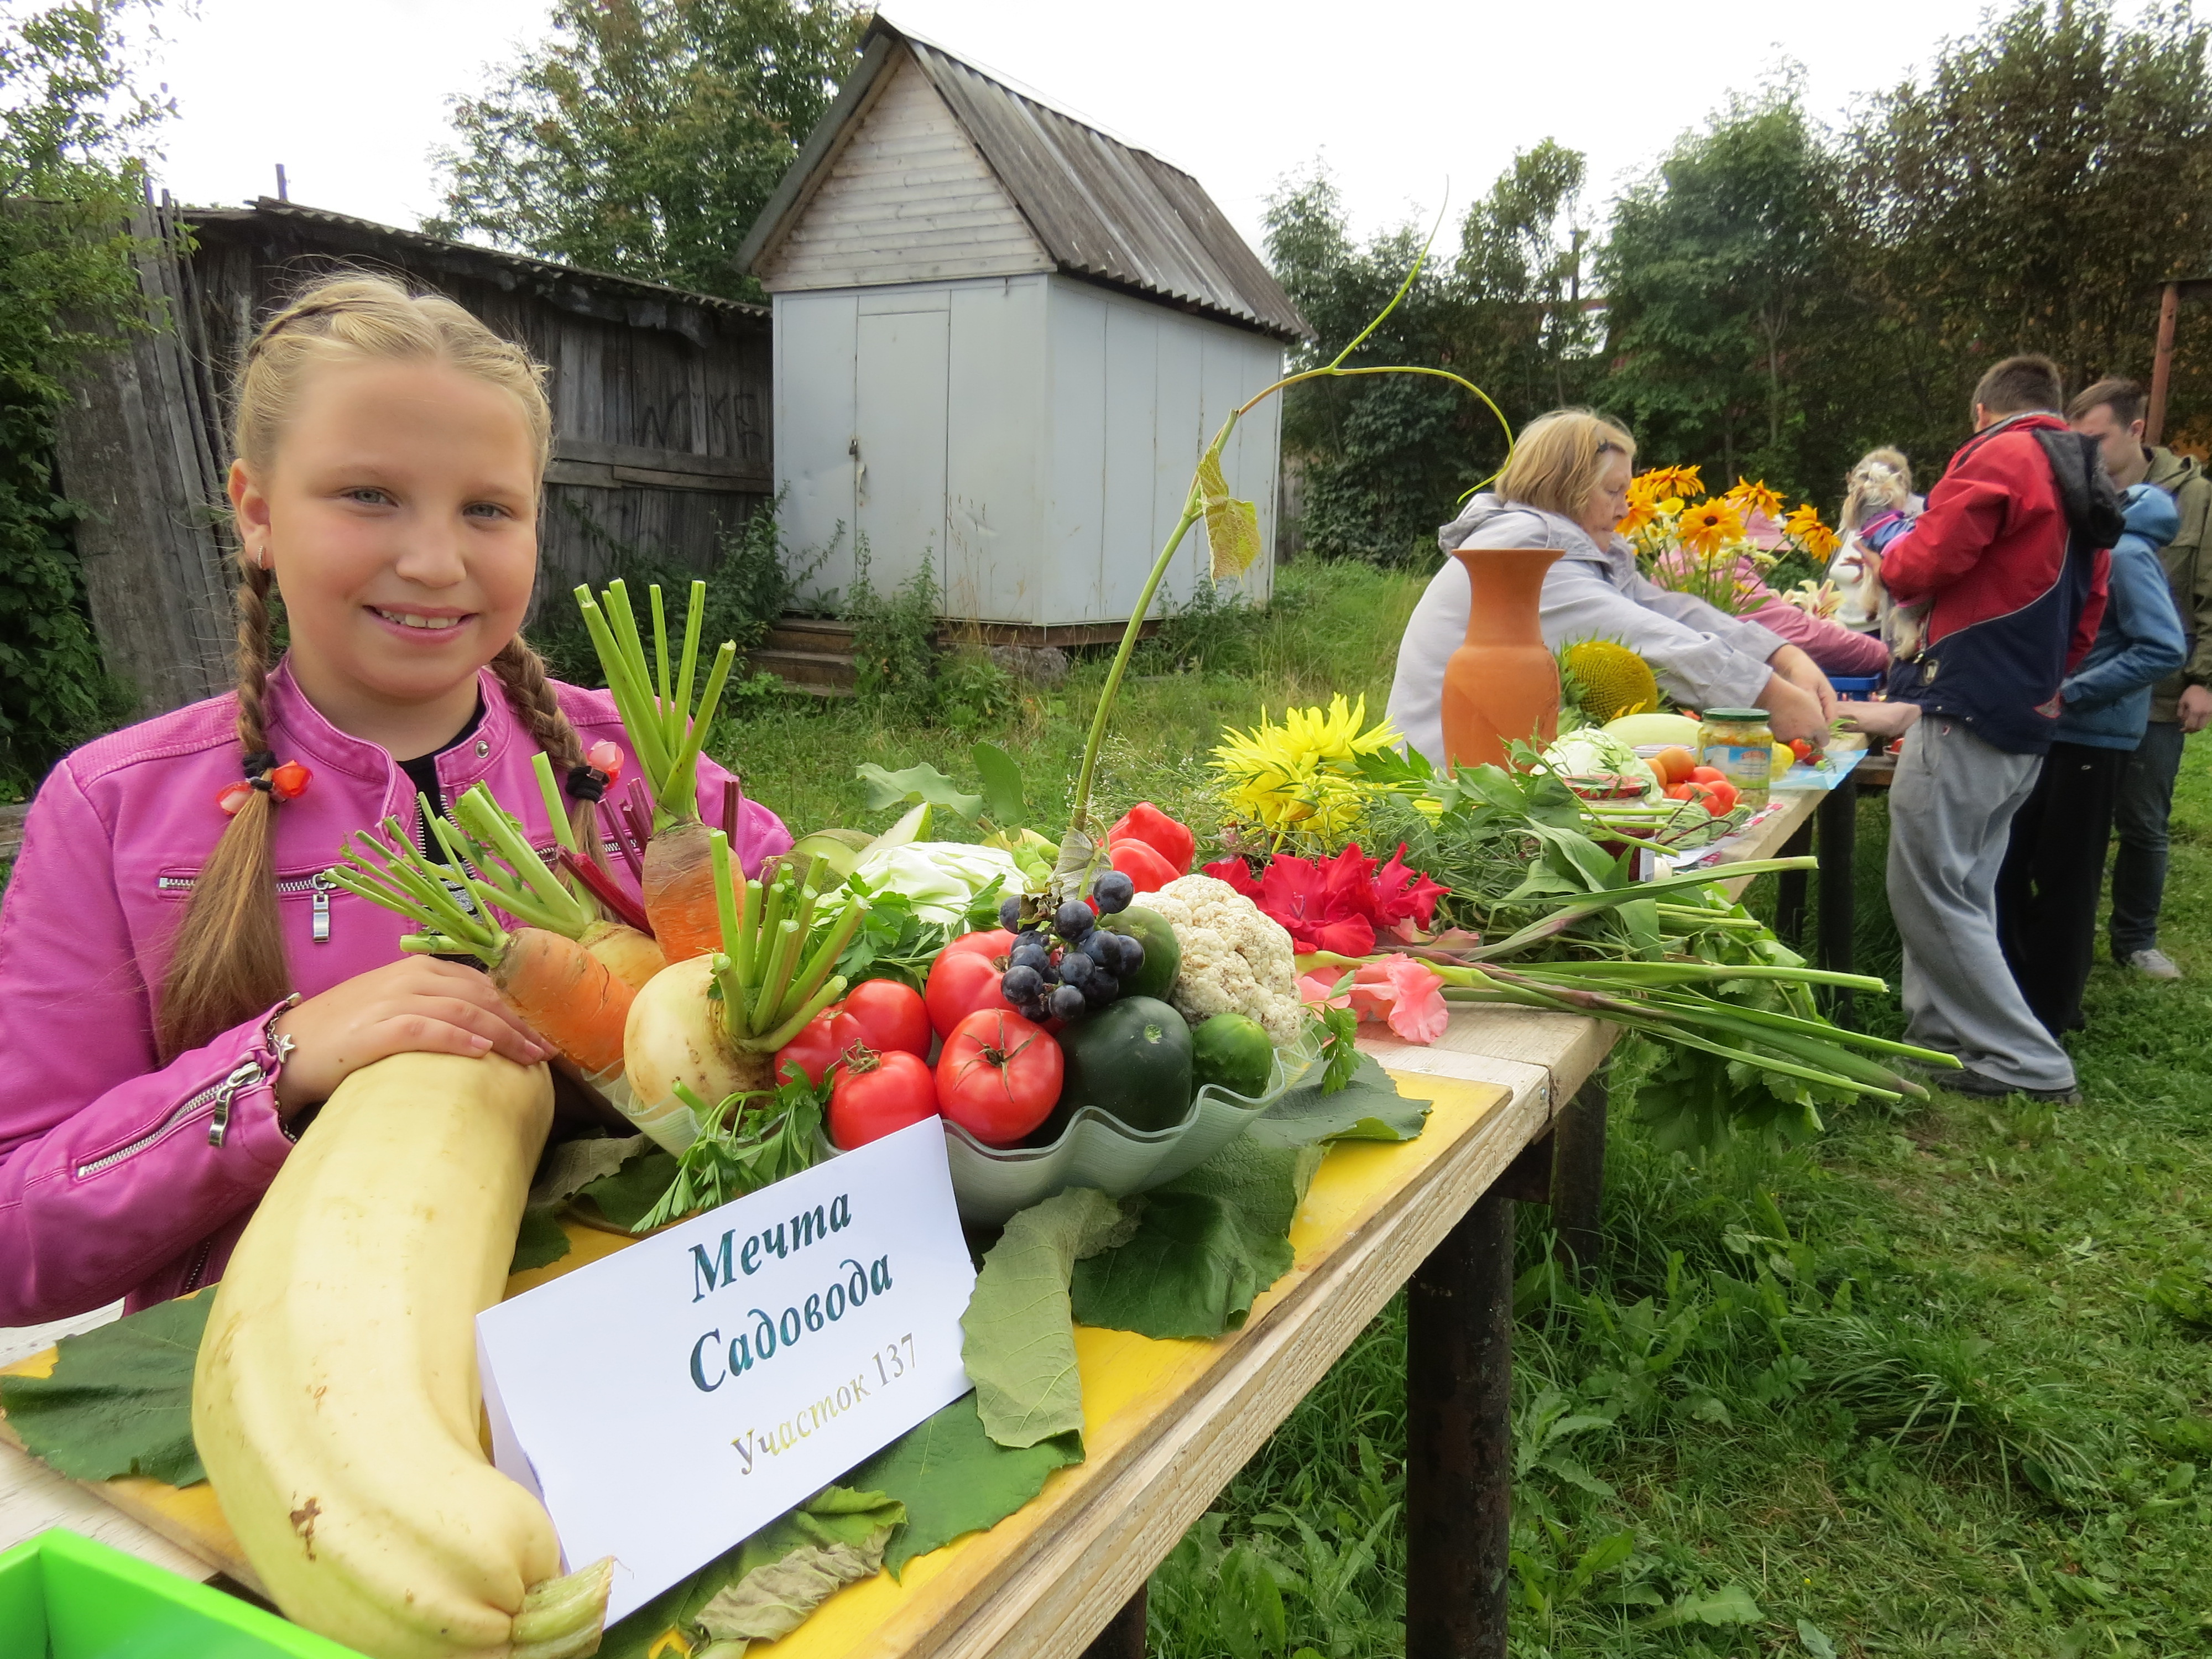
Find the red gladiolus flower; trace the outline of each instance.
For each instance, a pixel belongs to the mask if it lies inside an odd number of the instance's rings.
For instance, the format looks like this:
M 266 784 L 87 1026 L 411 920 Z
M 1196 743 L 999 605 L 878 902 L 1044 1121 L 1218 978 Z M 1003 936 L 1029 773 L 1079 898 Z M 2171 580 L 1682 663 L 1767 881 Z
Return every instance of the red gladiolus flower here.
M 1376 875 L 1378 921 L 1387 926 L 1411 919 L 1424 931 L 1431 926 L 1437 902 L 1449 890 L 1403 863 L 1407 848 L 1401 842 L 1391 857 Z
M 1379 928 L 1401 936 L 1409 921 L 1425 926 L 1432 919 L 1436 902 L 1449 890 L 1402 864 L 1403 844 L 1381 872 L 1355 842 L 1327 861 L 1281 854 L 1273 857 L 1256 882 L 1242 860 L 1225 860 L 1206 866 L 1202 872 L 1230 884 L 1288 931 L 1298 953 L 1326 951 L 1360 957 L 1374 951 Z

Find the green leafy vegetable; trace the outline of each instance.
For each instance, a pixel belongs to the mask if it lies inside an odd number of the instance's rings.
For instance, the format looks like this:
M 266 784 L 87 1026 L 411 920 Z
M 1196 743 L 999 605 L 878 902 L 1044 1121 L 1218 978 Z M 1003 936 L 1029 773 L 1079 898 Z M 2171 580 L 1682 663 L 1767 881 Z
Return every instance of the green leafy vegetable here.
M 927 763 L 919 763 L 895 773 L 872 763 L 864 763 L 856 769 L 856 775 L 866 787 L 865 804 L 867 811 L 876 811 L 918 802 L 945 808 L 972 823 L 982 811 L 984 796 L 961 792 L 949 777 Z
M 512 1274 L 549 1266 L 564 1258 L 572 1246 L 560 1224 L 556 1206 L 532 1205 L 524 1211 L 508 1271 Z
M 1358 1015 L 1350 1006 L 1328 1006 L 1316 1010 L 1318 1019 L 1328 1033 L 1322 1053 L 1326 1064 L 1320 1088 L 1322 1094 L 1334 1094 L 1346 1087 L 1357 1070 L 1360 1057 L 1355 1045 Z
M 1138 1217 L 1136 1230 L 1125 1243 L 1077 1264 L 1070 1289 L 1074 1318 L 1089 1326 L 1128 1330 L 1153 1338 L 1211 1338 L 1242 1325 L 1256 1297 L 1287 1270 L 1295 1256 L 1286 1236 L 1324 1150 L 1320 1146 L 1271 1147 L 1256 1145 L 1248 1134 L 1187 1176 L 1127 1203 Z
M 138 1474 L 181 1487 L 205 1479 L 191 1429 L 191 1395 L 197 1352 L 214 1297 L 204 1293 L 167 1302 L 89 1332 L 60 1340 L 56 1365 L 48 1377 L 0 1376 L 0 1408 L 31 1453 L 65 1476 L 87 1481 Z
M 1382 1066 L 1371 1056 L 1353 1053 L 1347 1081 L 1332 1094 L 1324 1082 L 1288 1091 L 1252 1125 L 1245 1138 L 1263 1147 L 1295 1147 L 1336 1139 L 1403 1141 L 1421 1134 L 1430 1104 L 1402 1097 Z
M 697 1113 L 704 1130 L 677 1162 L 673 1177 L 653 1206 L 632 1224 L 632 1231 L 643 1232 L 696 1211 L 710 1209 L 812 1166 L 832 1083 L 827 1075 L 817 1086 L 793 1067 L 774 1090 L 734 1094 L 710 1110 L 680 1081 L 675 1086 L 678 1097 Z
M 887 1541 L 905 1518 L 904 1506 L 883 1493 L 832 1486 L 709 1563 L 606 1631 L 599 1650 L 601 1659 L 644 1659 L 673 1630 L 696 1642 L 701 1625 L 713 1622 L 718 1639 L 775 1639 L 771 1634 L 752 1632 L 770 1623 L 783 1623 L 775 1635 L 787 1633 L 836 1589 L 878 1571 Z
M 615 1174 L 596 1179 L 582 1188 L 577 1196 L 591 1202 L 608 1222 L 623 1228 L 634 1227 L 655 1205 L 677 1176 L 677 1158 L 658 1147 L 648 1146 L 625 1161 Z
M 971 1531 L 989 1528 L 1035 1498 L 1053 1470 L 1084 1461 L 1079 1436 L 1058 1435 L 1019 1449 L 1001 1447 L 987 1434 L 971 1394 L 945 1407 L 846 1475 L 853 1486 L 889 1492 L 906 1505 L 908 1522 L 886 1551 L 884 1565 L 896 1578 L 908 1562 Z
M 1068 1295 L 1069 1276 L 1077 1261 L 1104 1248 L 1131 1231 L 1116 1203 L 1093 1188 L 1066 1190 L 1013 1216 L 986 1257 L 963 1318 L 963 1365 L 976 1387 L 977 1412 L 990 1437 L 1000 1445 L 1024 1449 L 1051 1436 L 1081 1430 L 1083 1419 Z

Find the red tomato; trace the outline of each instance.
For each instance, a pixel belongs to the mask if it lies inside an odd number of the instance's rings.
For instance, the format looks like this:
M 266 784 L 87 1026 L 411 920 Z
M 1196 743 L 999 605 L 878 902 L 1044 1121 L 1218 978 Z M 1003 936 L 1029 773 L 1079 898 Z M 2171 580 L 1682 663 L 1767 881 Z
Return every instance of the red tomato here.
M 947 1040 L 935 1073 L 936 1099 L 943 1115 L 989 1145 L 1012 1145 L 1042 1122 L 1058 1100 L 1063 1079 L 1064 1060 L 1056 1042 L 1042 1028 L 1016 1013 L 988 1009 L 963 1018 Z
M 1669 785 L 1663 792 L 1667 798 L 1679 801 L 1686 801 L 1692 799 L 1693 786 L 1687 781 Z
M 999 988 L 1006 968 L 1005 951 L 1011 948 L 1011 935 L 1002 932 L 969 935 L 948 945 L 932 965 L 926 981 L 924 1000 L 930 1023 L 939 1036 L 948 1037 L 955 1026 L 968 1015 L 984 1009 L 1012 1010 Z M 970 942 L 979 939 L 1005 941 L 986 950 L 974 947 Z
M 1689 781 L 1719 782 L 1726 781 L 1726 774 L 1717 769 L 1708 766 L 1701 765 L 1693 768 L 1688 775 Z
M 828 1112 L 830 1137 L 838 1147 L 848 1151 L 937 1115 L 936 1085 L 928 1066 L 917 1056 L 900 1050 L 878 1054 L 863 1046 L 856 1049 L 837 1077 Z
M 878 1051 L 904 1051 L 927 1060 L 932 1042 L 932 1026 L 922 995 L 903 982 L 889 979 L 865 981 L 848 994 L 841 1006 L 844 1014 L 859 1030 L 860 1042 Z
M 943 954 L 972 951 L 993 957 L 1004 956 L 1012 949 L 1014 941 L 1012 933 L 1004 929 L 991 929 L 972 933 L 956 939 L 947 945 Z
M 1724 781 L 1693 780 L 1682 787 L 1687 793 L 1684 798 L 1699 800 L 1711 816 L 1723 816 L 1734 806 L 1737 793 Z
M 779 1082 L 786 1077 L 787 1066 L 796 1064 L 811 1084 L 819 1085 L 824 1073 L 840 1060 L 849 1048 L 865 1040 L 860 1026 L 834 1006 L 811 1019 L 792 1041 L 775 1052 L 775 1071 Z
M 1723 781 L 1711 787 L 1714 793 L 1707 803 L 1716 815 L 1723 815 L 1734 810 L 1741 798 L 1740 791 L 1731 781 Z
M 1195 848 L 1195 837 L 1188 827 L 1163 812 L 1150 802 L 1143 802 L 1130 810 L 1109 830 L 1109 842 L 1131 839 L 1146 843 L 1162 856 L 1178 877 L 1190 872 Z
M 1795 738 L 1789 741 L 1788 746 L 1799 762 L 1805 762 L 1814 754 L 1813 747 L 1808 740 L 1802 738 Z
M 1109 843 L 1109 858 L 1112 867 L 1130 878 L 1138 894 L 1158 891 L 1183 873 L 1152 846 L 1142 840 L 1115 838 Z

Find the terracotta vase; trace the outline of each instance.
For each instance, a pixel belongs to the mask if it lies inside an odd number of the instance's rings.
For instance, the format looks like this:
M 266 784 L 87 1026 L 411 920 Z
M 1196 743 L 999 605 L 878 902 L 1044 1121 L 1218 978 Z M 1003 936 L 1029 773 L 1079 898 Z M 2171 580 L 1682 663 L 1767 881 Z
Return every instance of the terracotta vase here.
M 1548 742 L 1556 735 L 1560 690 L 1556 663 L 1540 630 L 1539 598 L 1546 571 L 1563 554 L 1550 549 L 1462 549 L 1451 554 L 1467 570 L 1472 591 L 1466 637 L 1447 663 L 1442 697 L 1443 736 L 1449 766 L 1506 765 L 1508 741 Z

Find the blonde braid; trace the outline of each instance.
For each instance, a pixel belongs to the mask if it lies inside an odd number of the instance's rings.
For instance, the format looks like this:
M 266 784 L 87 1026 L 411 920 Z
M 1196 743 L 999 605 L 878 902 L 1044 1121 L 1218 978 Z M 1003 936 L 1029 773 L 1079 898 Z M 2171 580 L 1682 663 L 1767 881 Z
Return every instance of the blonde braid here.
M 532 740 L 546 754 L 564 786 L 570 770 L 586 763 L 581 740 L 562 710 L 542 659 L 518 633 L 488 665 L 504 689 L 509 706 Z M 571 800 L 570 818 L 578 844 L 595 858 L 600 857 L 600 842 L 592 801 Z
M 276 804 L 271 793 L 248 790 L 199 874 L 177 934 L 155 1012 L 156 1048 L 164 1064 L 283 1000 L 291 990 L 276 893 L 273 845 Z M 266 679 L 272 665 L 272 631 L 268 599 L 273 581 L 270 573 L 240 554 L 240 580 L 234 592 L 236 730 L 244 757 L 267 750 Z

